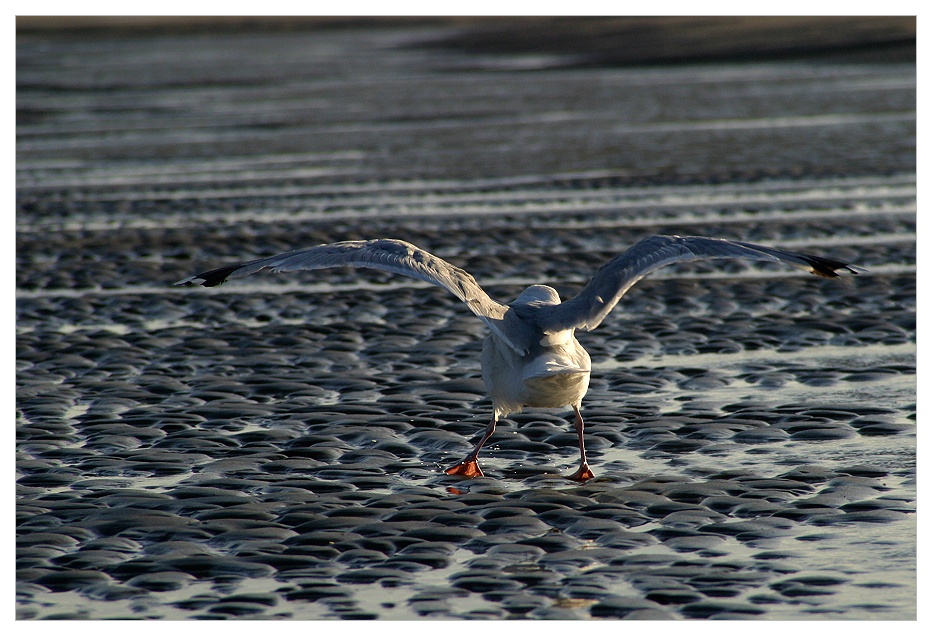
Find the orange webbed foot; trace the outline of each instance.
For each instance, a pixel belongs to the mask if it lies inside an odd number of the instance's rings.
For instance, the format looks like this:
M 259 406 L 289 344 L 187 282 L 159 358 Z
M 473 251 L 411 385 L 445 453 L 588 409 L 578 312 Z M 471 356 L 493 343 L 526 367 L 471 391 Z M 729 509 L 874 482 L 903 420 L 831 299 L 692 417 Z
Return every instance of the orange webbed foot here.
M 579 469 L 571 475 L 567 476 L 567 480 L 568 479 L 575 481 L 583 482 L 596 477 L 587 463 L 581 465 Z
M 471 460 L 467 459 L 454 466 L 448 468 L 445 472 L 449 475 L 458 475 L 470 478 L 484 476 L 476 460 Z

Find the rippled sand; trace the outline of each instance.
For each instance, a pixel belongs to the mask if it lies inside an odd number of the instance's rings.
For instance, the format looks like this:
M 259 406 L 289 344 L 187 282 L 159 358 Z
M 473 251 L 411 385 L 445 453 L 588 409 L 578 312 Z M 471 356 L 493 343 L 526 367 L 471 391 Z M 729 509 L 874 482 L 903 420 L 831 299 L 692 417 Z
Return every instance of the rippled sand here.
M 773 63 L 644 68 L 505 68 L 477 55 L 409 46 L 446 32 L 437 27 L 148 40 L 23 38 L 18 42 L 17 361 L 18 613 L 21 618 L 617 618 L 912 619 L 915 614 L 915 65 Z M 528 283 L 547 283 L 571 297 L 603 261 L 651 233 L 699 234 L 745 239 L 844 259 L 871 269 L 867 276 L 828 281 L 781 269 L 730 262 L 667 268 L 638 284 L 597 331 L 579 335 L 595 364 L 585 408 L 588 456 L 598 477 L 582 486 L 565 480 L 578 455 L 568 413 L 533 409 L 503 421 L 480 458 L 487 477 L 463 481 L 440 470 L 465 454 L 491 414 L 478 369 L 483 325 L 443 290 L 380 273 L 344 270 L 252 278 L 209 290 L 173 288 L 171 282 L 206 267 L 322 242 L 389 235 L 413 242 L 470 271 L 495 298 L 509 301 Z

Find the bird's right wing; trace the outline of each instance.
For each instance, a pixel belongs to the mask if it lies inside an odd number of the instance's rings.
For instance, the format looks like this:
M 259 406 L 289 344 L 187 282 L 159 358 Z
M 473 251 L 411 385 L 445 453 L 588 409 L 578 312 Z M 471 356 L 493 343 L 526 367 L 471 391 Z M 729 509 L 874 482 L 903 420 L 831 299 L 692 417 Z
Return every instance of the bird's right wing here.
M 652 236 L 641 241 L 605 264 L 577 296 L 550 309 L 538 318 L 538 325 L 550 334 L 571 328 L 589 331 L 597 327 L 632 285 L 654 270 L 673 263 L 715 259 L 743 259 L 784 263 L 823 277 L 838 277 L 837 270 L 846 270 L 854 274 L 863 274 L 866 270 L 832 259 L 787 251 L 743 242 L 692 236 Z
M 222 267 L 188 277 L 179 281 L 174 285 L 200 285 L 208 287 L 219 285 L 227 280 L 243 277 L 265 270 L 280 272 L 321 269 L 345 266 L 362 267 L 395 273 L 421 280 L 446 289 L 462 301 L 503 340 L 516 351 L 526 350 L 527 344 L 522 342 L 521 333 L 514 321 L 506 318 L 508 307 L 494 300 L 483 290 L 469 273 L 409 243 L 393 239 L 375 239 L 363 241 L 347 241 L 321 245 Z

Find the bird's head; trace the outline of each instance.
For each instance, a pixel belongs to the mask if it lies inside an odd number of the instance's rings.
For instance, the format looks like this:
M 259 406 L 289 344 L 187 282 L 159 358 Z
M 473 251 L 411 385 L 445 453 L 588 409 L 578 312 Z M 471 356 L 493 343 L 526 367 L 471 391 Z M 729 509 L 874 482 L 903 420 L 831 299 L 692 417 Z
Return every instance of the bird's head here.
M 531 304 L 542 305 L 559 305 L 561 301 L 556 290 L 551 287 L 543 285 L 531 285 L 524 290 L 515 300 L 513 304 L 518 305 L 527 305 Z

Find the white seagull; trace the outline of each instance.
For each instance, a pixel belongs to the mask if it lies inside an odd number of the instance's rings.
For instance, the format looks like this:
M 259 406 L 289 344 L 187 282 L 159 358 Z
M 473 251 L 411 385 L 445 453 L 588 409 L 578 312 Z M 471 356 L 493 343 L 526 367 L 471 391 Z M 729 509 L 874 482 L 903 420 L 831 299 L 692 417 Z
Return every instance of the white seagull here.
M 567 478 L 581 482 L 595 477 L 586 459 L 581 401 L 588 388 L 591 369 L 590 356 L 573 335 L 576 330 L 591 331 L 600 324 L 631 286 L 650 272 L 672 263 L 716 259 L 744 259 L 784 263 L 826 278 L 838 277 L 838 270 L 860 275 L 867 270 L 836 260 L 737 241 L 693 236 L 657 236 L 648 237 L 603 265 L 576 297 L 561 303 L 557 291 L 546 285 L 530 285 L 508 306 L 492 299 L 469 273 L 409 243 L 393 239 L 346 241 L 310 247 L 219 268 L 182 279 L 175 285 L 200 285 L 210 287 L 264 270 L 281 272 L 351 266 L 387 271 L 419 279 L 447 289 L 468 306 L 492 331 L 484 342 L 481 358 L 483 379 L 493 402 L 493 416 L 473 450 L 459 463 L 446 470 L 446 474 L 474 477 L 483 475 L 477 460 L 479 451 L 494 432 L 498 419 L 528 407 L 555 408 L 569 406 L 574 410 L 580 457 L 579 469 Z

